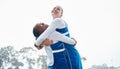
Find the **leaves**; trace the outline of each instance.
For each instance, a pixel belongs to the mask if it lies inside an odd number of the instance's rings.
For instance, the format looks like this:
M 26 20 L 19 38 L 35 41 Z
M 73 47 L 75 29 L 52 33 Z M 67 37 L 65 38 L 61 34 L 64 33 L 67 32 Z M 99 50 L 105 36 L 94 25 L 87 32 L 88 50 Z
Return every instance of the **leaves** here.
M 20 68 L 25 69 L 42 69 L 40 68 L 44 69 L 47 68 L 47 64 L 46 59 L 47 61 L 47 56 L 45 55 L 39 55 L 37 52 L 37 51 L 30 47 L 25 47 L 21 49 L 20 50 L 20 51 L 15 50 L 13 46 L 6 46 L 8 47 L 4 47 L 0 49 L 0 69 L 22 69 Z M 29 68 L 26 68 L 27 67 Z

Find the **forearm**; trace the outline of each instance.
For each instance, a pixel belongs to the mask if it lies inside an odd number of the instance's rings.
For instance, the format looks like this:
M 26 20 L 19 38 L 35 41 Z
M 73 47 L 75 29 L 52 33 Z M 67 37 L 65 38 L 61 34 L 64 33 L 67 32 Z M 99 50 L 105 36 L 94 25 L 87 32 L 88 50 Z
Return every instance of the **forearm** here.
M 58 41 L 59 41 L 69 44 L 75 45 L 76 43 L 76 41 L 75 40 L 70 38 L 70 37 L 65 36 L 65 35 L 60 33 L 56 31 L 55 30 L 54 35 L 55 39 Z
M 41 45 L 42 42 L 54 31 L 54 28 L 51 26 L 47 28 L 38 38 L 35 43 L 37 46 Z

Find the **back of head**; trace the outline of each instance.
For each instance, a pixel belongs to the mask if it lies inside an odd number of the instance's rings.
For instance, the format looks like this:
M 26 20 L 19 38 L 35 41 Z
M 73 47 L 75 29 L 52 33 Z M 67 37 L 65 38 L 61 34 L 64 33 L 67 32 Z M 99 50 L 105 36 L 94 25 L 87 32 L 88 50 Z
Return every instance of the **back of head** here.
M 36 24 L 33 28 L 33 34 L 37 39 L 40 35 L 40 33 L 38 29 L 38 24 Z
M 37 23 L 33 28 L 33 34 L 36 38 L 36 39 L 47 29 L 48 25 L 43 23 Z

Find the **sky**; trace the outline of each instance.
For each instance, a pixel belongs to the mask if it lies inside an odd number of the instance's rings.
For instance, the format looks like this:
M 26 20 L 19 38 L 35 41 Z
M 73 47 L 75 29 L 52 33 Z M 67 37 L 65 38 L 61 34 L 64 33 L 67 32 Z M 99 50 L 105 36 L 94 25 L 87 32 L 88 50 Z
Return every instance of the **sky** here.
M 112 65 L 116 66 L 120 66 L 120 54 L 119 56 L 120 50 L 120 0 L 0 0 L 0 46 L 3 47 L 10 45 L 16 47 L 14 48 L 19 49 L 23 47 L 29 47 L 27 46 L 33 47 L 33 45 L 35 41 L 35 39 L 32 33 L 33 26 L 37 23 L 42 22 L 48 23 L 49 25 L 52 20 L 51 11 L 54 6 L 59 5 L 64 9 L 64 13 L 62 18 L 68 23 L 69 29 L 71 36 L 72 37 L 73 37 L 77 40 L 77 44 L 76 47 L 79 52 L 81 56 L 83 56 L 87 58 L 87 60 L 83 62 L 84 67 L 89 67 L 92 65 L 100 65 L 104 63 L 108 64 L 108 66 L 112 66 Z

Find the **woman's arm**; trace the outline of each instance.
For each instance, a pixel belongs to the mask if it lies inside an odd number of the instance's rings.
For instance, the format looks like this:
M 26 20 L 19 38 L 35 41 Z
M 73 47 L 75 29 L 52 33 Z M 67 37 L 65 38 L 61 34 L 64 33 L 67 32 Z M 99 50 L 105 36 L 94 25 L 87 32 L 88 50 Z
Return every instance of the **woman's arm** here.
M 35 44 L 33 45 L 39 50 L 41 49 L 45 46 L 51 46 L 49 45 L 53 44 L 53 40 L 45 39 L 42 43 L 42 44 L 38 46 Z
M 36 46 L 42 45 L 41 44 L 50 34 L 51 36 L 51 32 L 52 34 L 56 29 L 57 28 L 58 28 L 64 25 L 64 21 L 59 18 L 55 18 L 57 19 L 54 19 L 47 29 L 39 36 L 35 43 Z
M 56 31 L 54 32 L 50 35 L 55 37 L 53 38 L 57 41 L 59 41 L 69 44 L 76 45 L 77 41 L 73 38 L 68 37 L 63 34 L 60 33 Z

